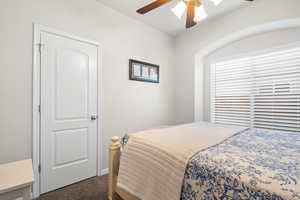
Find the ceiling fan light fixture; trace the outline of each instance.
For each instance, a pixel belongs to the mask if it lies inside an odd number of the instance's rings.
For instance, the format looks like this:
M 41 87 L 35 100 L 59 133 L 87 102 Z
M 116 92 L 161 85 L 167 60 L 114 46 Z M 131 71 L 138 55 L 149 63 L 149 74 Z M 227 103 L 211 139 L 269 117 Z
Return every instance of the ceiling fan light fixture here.
M 203 5 L 196 7 L 195 10 L 195 15 L 194 20 L 195 22 L 199 22 L 199 21 L 203 20 L 208 16 L 206 11 Z
M 217 6 L 224 0 L 210 0 L 215 4 L 213 5 Z
M 172 7 L 172 12 L 180 19 L 181 19 L 186 9 L 186 4 L 182 1 L 180 1 L 173 9 Z

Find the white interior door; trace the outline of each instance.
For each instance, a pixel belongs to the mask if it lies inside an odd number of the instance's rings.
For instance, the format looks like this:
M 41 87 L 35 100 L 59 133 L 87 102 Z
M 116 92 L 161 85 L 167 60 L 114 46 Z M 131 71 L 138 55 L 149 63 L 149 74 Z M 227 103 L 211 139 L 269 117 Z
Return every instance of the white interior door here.
M 97 92 L 97 47 L 91 44 L 49 33 L 41 32 L 41 42 L 43 45 L 41 52 L 41 155 L 41 180 L 40 184 L 41 188 L 41 194 L 79 181 L 96 175 L 97 169 Z

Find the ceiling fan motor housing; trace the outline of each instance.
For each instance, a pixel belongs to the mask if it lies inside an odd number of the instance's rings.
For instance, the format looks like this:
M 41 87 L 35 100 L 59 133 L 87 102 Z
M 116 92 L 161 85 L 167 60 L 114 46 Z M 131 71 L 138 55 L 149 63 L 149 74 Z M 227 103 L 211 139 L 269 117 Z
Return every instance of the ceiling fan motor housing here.
M 199 0 L 182 0 L 186 5 L 191 4 L 196 7 L 203 5 L 201 4 L 203 3 Z

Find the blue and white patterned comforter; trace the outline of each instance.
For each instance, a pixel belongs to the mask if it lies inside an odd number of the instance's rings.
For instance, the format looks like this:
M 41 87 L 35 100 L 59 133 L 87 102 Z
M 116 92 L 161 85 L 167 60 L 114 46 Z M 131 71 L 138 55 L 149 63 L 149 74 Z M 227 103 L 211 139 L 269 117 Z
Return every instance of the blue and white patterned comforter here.
M 181 198 L 183 200 L 215 200 L 220 199 L 249 200 L 278 200 L 289 199 L 300 200 L 300 133 L 294 133 L 261 129 L 248 129 L 242 133 L 231 138 L 218 145 L 198 153 L 192 158 L 187 166 L 183 183 Z

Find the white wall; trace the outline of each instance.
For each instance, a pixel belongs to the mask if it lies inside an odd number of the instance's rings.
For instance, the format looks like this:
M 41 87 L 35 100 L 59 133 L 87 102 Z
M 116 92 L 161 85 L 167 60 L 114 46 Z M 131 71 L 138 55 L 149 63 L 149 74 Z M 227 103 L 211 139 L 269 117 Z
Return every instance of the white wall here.
M 190 30 L 176 38 L 176 50 L 175 54 L 176 68 L 175 84 L 176 88 L 175 93 L 176 123 L 182 123 L 194 121 L 194 81 L 195 54 L 199 51 L 207 47 L 212 43 L 235 32 L 254 26 L 284 19 L 299 18 L 300 14 L 299 10 L 300 6 L 300 0 L 256 0 L 248 6 L 232 12 L 220 18 L 216 18 L 199 24 L 195 29 Z
M 257 0 L 249 6 L 233 12 L 223 17 L 210 20 L 199 25 L 194 30 L 189 30 L 176 38 L 176 51 L 174 51 L 174 42 L 173 38 L 142 23 L 138 22 L 102 5 L 94 0 L 1 0 L 0 7 L 0 163 L 23 159 L 31 157 L 32 123 L 31 117 L 32 93 L 32 26 L 33 22 L 45 25 L 89 39 L 97 41 L 102 45 L 102 49 L 103 117 L 102 137 L 103 141 L 102 150 L 102 169 L 106 168 L 107 155 L 106 151 L 109 140 L 112 135 L 122 136 L 124 133 L 143 129 L 164 124 L 180 123 L 193 121 L 194 111 L 194 65 L 195 53 L 217 40 L 231 33 L 256 25 L 278 20 L 300 17 L 300 0 Z M 161 66 L 161 84 L 140 83 L 128 80 L 128 58 L 134 58 L 155 63 Z M 176 68 L 176 76 L 173 71 L 174 64 Z
M 172 124 L 174 116 L 174 72 L 174 50 L 173 46 L 174 42 L 173 38 L 144 24 L 127 17 L 93 0 L 1 0 L 0 7 L 0 128 L 0 163 L 22 159 L 31 158 L 32 140 L 32 46 L 33 22 L 41 24 L 85 38 L 99 42 L 102 47 L 102 63 L 103 103 L 102 152 L 102 169 L 107 168 L 107 149 L 110 137 L 114 135 L 121 136 L 125 133 L 165 124 Z M 160 65 L 160 84 L 145 83 L 128 80 L 128 58 L 133 58 L 150 62 Z
M 210 67 L 212 63 L 216 63 L 222 59 L 229 59 L 233 56 L 242 56 L 251 53 L 266 49 L 270 49 L 291 44 L 298 42 L 300 42 L 300 28 L 295 28 L 291 29 L 288 29 L 270 32 L 248 37 L 239 41 L 234 42 L 219 49 L 206 56 L 204 59 L 204 72 L 203 76 L 204 80 L 204 93 L 203 97 L 204 107 L 203 105 L 204 111 L 204 120 L 209 122 L 210 118 Z

